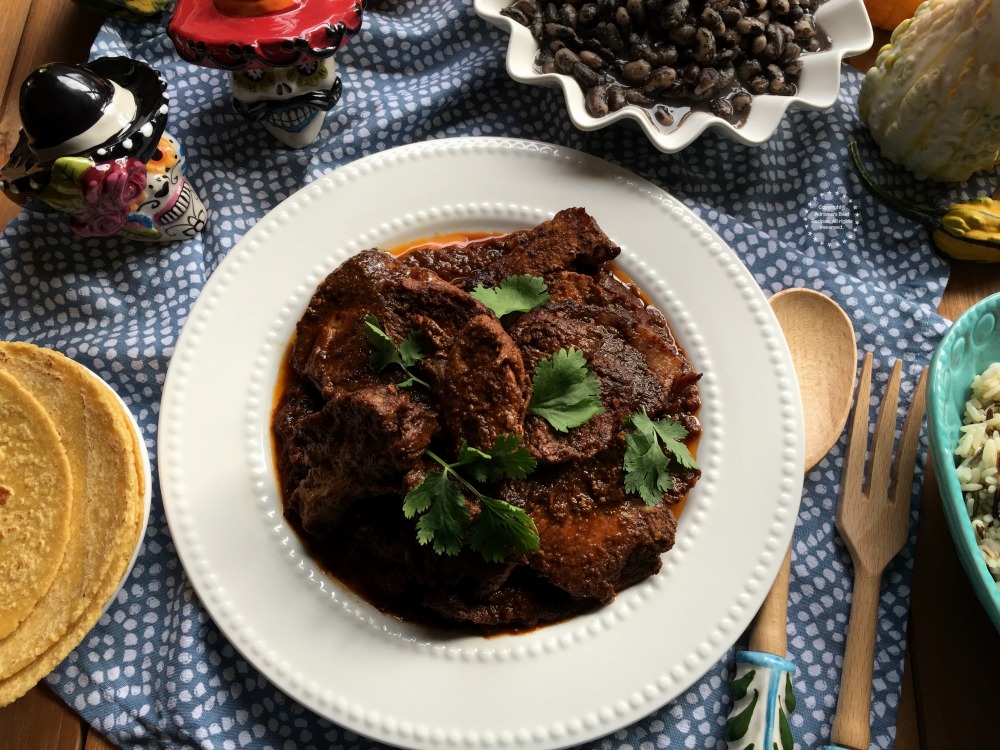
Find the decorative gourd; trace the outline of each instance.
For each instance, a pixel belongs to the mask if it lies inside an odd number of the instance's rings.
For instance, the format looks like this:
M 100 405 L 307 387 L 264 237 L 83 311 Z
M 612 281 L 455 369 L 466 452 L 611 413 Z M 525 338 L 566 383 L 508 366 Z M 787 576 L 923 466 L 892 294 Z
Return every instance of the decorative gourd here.
M 885 157 L 906 168 L 920 178 L 948 182 L 962 182 L 976 172 L 994 167 L 1000 156 L 1000 0 L 926 0 L 911 17 L 898 26 L 863 81 L 859 98 L 859 114 Z

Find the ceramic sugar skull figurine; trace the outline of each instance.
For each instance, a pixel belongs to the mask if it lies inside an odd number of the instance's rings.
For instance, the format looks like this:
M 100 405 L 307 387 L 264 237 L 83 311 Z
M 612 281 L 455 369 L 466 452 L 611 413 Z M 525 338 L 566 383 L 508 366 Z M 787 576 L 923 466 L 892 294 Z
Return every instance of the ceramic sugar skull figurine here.
M 339 100 L 342 87 L 333 56 L 361 27 L 364 3 L 360 0 L 179 0 L 167 29 L 181 57 L 193 63 L 228 71 L 234 107 L 238 113 L 254 121 L 259 121 L 270 134 L 290 148 L 303 148 L 314 141 L 324 123 L 326 114 Z
M 125 57 L 101 58 L 83 65 L 51 64 L 35 70 L 22 84 L 19 101 L 22 126 L 18 141 L 6 166 L 0 172 L 0 189 L 14 201 L 25 206 L 39 205 L 69 215 L 72 230 L 82 236 L 122 236 L 153 241 L 178 241 L 194 236 L 206 225 L 206 210 L 184 176 L 185 157 L 178 141 L 164 132 L 168 109 L 164 84 L 157 72 L 143 63 Z

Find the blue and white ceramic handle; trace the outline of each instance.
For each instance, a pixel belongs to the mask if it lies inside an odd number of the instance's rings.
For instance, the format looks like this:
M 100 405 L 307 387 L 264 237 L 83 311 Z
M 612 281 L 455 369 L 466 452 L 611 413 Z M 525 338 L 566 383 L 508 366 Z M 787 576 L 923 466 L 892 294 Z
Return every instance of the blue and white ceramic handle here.
M 796 666 L 785 657 L 787 645 L 787 602 L 790 571 L 790 547 L 776 578 L 756 617 L 751 632 L 748 650 L 736 653 L 736 667 L 732 687 L 734 703 L 727 721 L 725 734 L 728 750 L 793 750 L 794 742 L 788 717 L 795 708 L 792 679 Z
M 729 750 L 794 750 L 794 742 L 788 717 L 795 707 L 795 699 L 792 686 L 792 676 L 795 670 L 794 664 L 785 658 L 757 651 L 741 651 L 736 654 L 736 672 L 732 687 L 734 706 L 726 725 L 726 737 Z

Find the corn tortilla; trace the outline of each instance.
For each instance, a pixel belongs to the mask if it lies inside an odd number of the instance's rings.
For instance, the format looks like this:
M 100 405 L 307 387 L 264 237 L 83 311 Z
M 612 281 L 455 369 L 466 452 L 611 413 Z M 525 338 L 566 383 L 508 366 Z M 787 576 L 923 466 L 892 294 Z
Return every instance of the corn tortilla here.
M 0 641 L 0 680 L 15 674 L 63 638 L 71 626 L 92 610 L 91 625 L 96 620 L 113 590 L 107 591 L 107 579 L 120 580 L 138 540 L 142 511 L 143 475 L 138 466 L 139 456 L 136 434 L 117 399 L 104 384 L 82 366 L 59 353 L 24 343 L 0 343 L 0 371 L 15 377 L 55 419 L 56 428 L 68 457 L 73 480 L 73 514 L 72 529 L 60 568 L 50 588 L 16 630 Z
M 71 524 L 72 477 L 68 458 L 52 419 L 37 400 L 9 374 L 0 370 L 0 637 L 7 638 L 30 613 L 52 584 L 59 570 L 70 534 Z
M 29 393 L 37 393 L 39 406 L 50 416 L 65 452 L 71 475 L 78 477 L 72 497 L 81 505 L 71 524 L 70 537 L 56 579 L 22 624 L 0 643 L 0 708 L 22 696 L 64 659 L 87 635 L 116 591 L 128 569 L 144 525 L 146 492 L 146 468 L 141 438 L 126 409 L 111 389 L 93 373 L 57 352 L 22 343 L 0 342 L 0 375 L 12 380 Z

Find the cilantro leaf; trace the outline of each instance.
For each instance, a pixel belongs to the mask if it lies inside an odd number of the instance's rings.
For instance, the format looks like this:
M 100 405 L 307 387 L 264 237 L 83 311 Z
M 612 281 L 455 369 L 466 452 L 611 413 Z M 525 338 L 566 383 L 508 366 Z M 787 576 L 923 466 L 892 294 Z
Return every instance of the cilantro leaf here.
M 493 311 L 498 319 L 512 312 L 527 312 L 546 303 L 549 298 L 546 283 L 539 277 L 526 274 L 506 277 L 498 287 L 489 288 L 479 285 L 471 292 L 471 296 Z
M 500 435 L 489 450 L 484 451 L 462 444 L 456 462 L 449 463 L 428 449 L 424 454 L 441 466 L 443 471 L 429 471 L 419 485 L 405 495 L 403 505 L 404 516 L 411 519 L 417 517 L 417 539 L 420 544 L 431 544 L 438 554 L 456 555 L 466 541 L 488 561 L 501 561 L 511 556 L 539 550 L 538 532 L 532 520 L 525 512 L 505 501 L 485 496 L 457 470 L 461 470 L 478 482 L 496 481 L 505 475 L 521 479 L 534 469 L 535 461 L 528 449 L 520 445 L 520 436 Z M 467 497 L 478 501 L 480 511 L 473 520 Z
M 519 555 L 540 550 L 540 542 L 536 526 L 530 517 L 521 509 L 505 501 L 480 495 L 481 512 L 472 524 L 470 532 L 470 546 L 481 554 L 488 562 L 502 562 L 512 555 Z
M 439 554 L 457 555 L 460 550 L 470 516 L 470 512 L 460 488 L 448 479 L 447 472 L 427 472 L 420 485 L 408 492 L 404 499 L 403 511 L 407 518 L 412 518 L 419 513 L 422 513 L 417 523 L 417 539 L 420 544 L 432 543 L 435 551 Z
M 485 451 L 470 447 L 464 441 L 460 449 L 456 466 L 463 466 L 475 481 L 482 482 L 496 481 L 504 475 L 514 479 L 523 479 L 535 468 L 536 460 L 527 448 L 521 445 L 521 437 L 516 435 L 500 435 L 495 439 L 493 447 Z
M 365 316 L 365 336 L 372 348 L 370 363 L 379 372 L 394 364 L 399 366 L 407 376 L 397 387 L 408 387 L 416 383 L 429 388 L 429 384 L 412 373 L 409 368 L 424 358 L 420 343 L 420 334 L 414 330 L 404 340 L 398 347 L 391 337 L 382 329 L 376 316 L 369 314 Z
M 626 436 L 626 451 L 624 459 L 625 487 L 627 493 L 638 495 L 648 507 L 661 502 L 664 494 L 673 488 L 675 472 L 670 471 L 674 463 L 685 469 L 698 469 L 697 464 L 687 447 L 682 441 L 688 434 L 681 422 L 668 418 L 652 421 L 644 410 L 631 415 L 627 425 L 631 431 Z
M 581 425 L 604 410 L 600 400 L 600 382 L 587 364 L 582 351 L 571 348 L 558 350 L 551 358 L 538 362 L 532 382 L 533 393 L 526 412 L 542 417 L 557 431 L 564 432 Z

